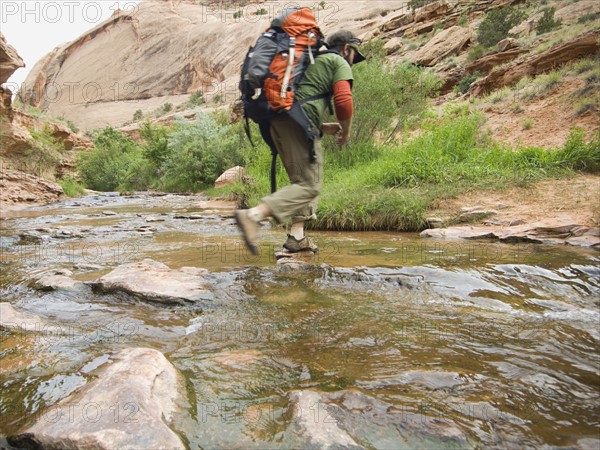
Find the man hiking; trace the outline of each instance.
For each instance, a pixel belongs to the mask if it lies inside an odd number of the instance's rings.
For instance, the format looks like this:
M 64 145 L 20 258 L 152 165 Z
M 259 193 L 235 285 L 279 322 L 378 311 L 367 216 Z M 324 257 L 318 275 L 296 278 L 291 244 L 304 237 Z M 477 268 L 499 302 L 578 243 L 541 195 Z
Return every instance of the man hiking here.
M 319 136 L 325 134 L 335 136 L 337 145 L 346 145 L 350 137 L 353 108 L 352 86 L 353 78 L 351 66 L 366 59 L 359 49 L 361 42 L 352 32 L 343 30 L 335 33 L 327 39 L 328 52 L 318 55 L 306 71 L 296 93 L 298 101 L 312 97 L 320 97 L 302 104 L 316 135 L 314 143 L 314 161 L 310 162 L 310 154 L 305 131 L 292 119 L 284 114 L 276 117 L 271 121 L 270 134 L 290 180 L 291 184 L 263 198 L 257 207 L 246 210 L 236 210 L 235 217 L 247 247 L 254 256 L 259 254 L 257 236 L 261 221 L 272 217 L 280 224 L 292 219 L 291 230 L 283 247 L 290 252 L 310 251 L 315 252 L 319 250 L 311 239 L 304 234 L 304 224 L 306 220 L 314 219 L 319 195 L 322 187 L 324 158 Z M 328 107 L 329 98 L 325 98 L 327 93 L 332 93 L 336 117 L 339 123 L 323 123 L 323 118 Z

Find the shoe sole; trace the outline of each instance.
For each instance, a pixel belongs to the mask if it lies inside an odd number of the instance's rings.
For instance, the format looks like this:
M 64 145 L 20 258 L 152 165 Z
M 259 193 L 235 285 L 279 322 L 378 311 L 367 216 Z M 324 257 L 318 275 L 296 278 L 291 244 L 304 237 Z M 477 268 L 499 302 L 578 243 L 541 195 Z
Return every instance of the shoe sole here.
M 242 231 L 242 235 L 244 239 L 246 246 L 254 256 L 258 256 L 259 252 L 257 246 L 253 243 L 249 241 L 246 230 L 239 217 L 241 213 L 240 211 L 236 211 L 235 214 L 235 218 L 238 228 Z

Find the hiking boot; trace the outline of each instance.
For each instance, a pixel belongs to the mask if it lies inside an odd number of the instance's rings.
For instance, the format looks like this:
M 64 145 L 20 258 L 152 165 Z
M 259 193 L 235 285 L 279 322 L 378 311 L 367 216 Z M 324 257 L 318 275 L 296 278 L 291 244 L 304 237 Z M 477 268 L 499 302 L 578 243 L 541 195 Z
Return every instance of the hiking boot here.
M 259 223 L 256 222 L 248 217 L 248 210 L 235 210 L 235 218 L 238 226 L 241 231 L 246 245 L 248 249 L 255 256 L 259 255 L 259 250 L 256 241 L 259 227 Z
M 297 240 L 294 236 L 288 235 L 287 239 L 283 246 L 288 252 L 294 253 L 304 251 L 310 251 L 314 253 L 318 253 L 318 247 L 309 237 L 305 237 L 301 240 Z

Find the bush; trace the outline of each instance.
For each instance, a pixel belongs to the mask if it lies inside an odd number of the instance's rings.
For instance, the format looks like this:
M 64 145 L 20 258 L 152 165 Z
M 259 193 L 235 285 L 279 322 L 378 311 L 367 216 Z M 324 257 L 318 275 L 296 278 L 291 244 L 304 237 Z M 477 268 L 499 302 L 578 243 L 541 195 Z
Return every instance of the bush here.
M 427 105 L 427 98 L 433 94 L 439 86 L 439 81 L 436 76 L 425 72 L 416 66 L 409 64 L 401 65 L 394 67 L 384 64 L 383 60 L 373 59 L 353 68 L 355 79 L 353 92 L 355 104 L 354 126 L 352 140 L 357 143 L 372 141 L 377 132 L 385 142 L 390 140 L 407 119 L 423 112 Z M 391 126 L 395 121 L 396 127 Z
M 168 191 L 196 191 L 212 184 L 223 171 L 231 167 L 243 164 L 242 149 L 240 137 L 231 127 L 221 126 L 213 118 L 206 114 L 199 114 L 195 122 L 179 122 L 169 140 L 168 147 L 168 155 L 161 167 L 162 173 L 160 184 L 162 188 Z
M 594 21 L 600 18 L 600 12 L 595 12 L 597 13 L 588 13 L 578 18 L 577 23 L 581 24 L 585 23 L 589 21 Z
M 161 167 L 167 159 L 170 153 L 168 146 L 169 134 L 169 128 L 158 125 L 152 125 L 148 120 L 140 127 L 139 131 L 140 135 L 144 142 L 143 151 L 144 156 L 150 163 L 154 169 L 155 174 L 158 175 Z
M 529 130 L 533 128 L 534 123 L 532 119 L 525 119 L 522 123 L 522 128 L 525 130 Z
M 80 154 L 77 161 L 78 171 L 83 181 L 89 188 L 100 191 L 108 191 L 142 189 L 150 182 L 141 175 L 145 172 L 141 169 L 147 164 L 144 158 L 142 148 L 130 138 L 108 126 L 98 134 L 94 144 L 95 148 L 92 152 Z
M 478 71 L 477 71 L 472 74 L 466 76 L 461 79 L 458 84 L 456 88 L 457 91 L 463 94 L 467 92 L 472 84 L 476 81 L 482 77 L 482 73 Z
M 201 105 L 205 103 L 205 100 L 202 91 L 197 91 L 193 93 L 189 96 L 188 102 L 188 106 L 191 107 L 196 107 Z
M 543 15 L 537 23 L 536 26 L 536 31 L 538 35 L 544 34 L 553 30 L 560 27 L 561 23 L 561 20 L 554 20 L 555 8 L 553 7 L 549 8 L 545 8 Z
M 133 116 L 133 120 L 137 122 L 143 118 L 143 113 L 141 109 L 137 109 L 139 110 L 136 110 Z
M 503 7 L 505 8 L 495 9 L 487 13 L 479 28 L 477 39 L 480 44 L 487 48 L 494 46 L 509 35 L 509 30 L 527 18 L 525 13 L 512 7 Z
M 162 110 L 162 112 L 167 113 L 171 111 L 173 107 L 173 106 L 171 103 L 167 102 L 163 104 L 161 108 Z
M 472 62 L 480 58 L 486 54 L 486 50 L 484 46 L 482 45 L 476 45 L 472 47 L 471 47 L 468 52 L 467 59 L 468 62 Z
M 85 192 L 85 187 L 80 183 L 73 177 L 68 176 L 61 179 L 57 180 L 59 185 L 63 188 L 65 195 L 69 197 L 77 197 L 83 195 Z

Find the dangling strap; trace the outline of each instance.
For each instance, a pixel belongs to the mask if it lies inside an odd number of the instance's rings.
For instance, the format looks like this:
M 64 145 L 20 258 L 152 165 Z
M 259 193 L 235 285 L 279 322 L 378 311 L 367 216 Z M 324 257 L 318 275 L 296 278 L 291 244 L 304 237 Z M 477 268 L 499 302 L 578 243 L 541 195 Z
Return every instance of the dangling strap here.
M 281 98 L 286 98 L 288 89 L 290 84 L 292 71 L 295 60 L 295 56 L 296 38 L 294 37 L 290 37 L 290 45 L 288 59 L 288 63 L 284 77 L 280 95 Z

